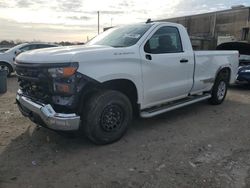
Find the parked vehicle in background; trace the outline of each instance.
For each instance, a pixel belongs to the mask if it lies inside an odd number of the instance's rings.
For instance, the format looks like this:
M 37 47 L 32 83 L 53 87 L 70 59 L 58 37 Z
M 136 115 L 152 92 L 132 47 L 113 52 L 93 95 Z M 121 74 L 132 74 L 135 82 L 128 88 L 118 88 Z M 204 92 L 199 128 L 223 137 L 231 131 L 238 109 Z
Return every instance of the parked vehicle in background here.
M 10 49 L 11 48 L 0 48 L 0 53 L 4 53 L 6 51 Z
M 53 49 L 44 49 L 23 53 L 16 58 L 16 72 L 19 79 L 20 90 L 18 90 L 16 98 L 17 104 L 23 115 L 30 118 L 34 122 L 48 128 L 59 131 L 83 131 L 90 140 L 97 144 L 106 144 L 116 141 L 123 136 L 131 122 L 133 114 L 139 114 L 142 118 L 147 118 L 207 99 L 213 104 L 221 104 L 226 96 L 228 83 L 235 83 L 238 66 L 238 51 L 193 51 L 187 31 L 182 25 L 164 22 L 157 22 L 131 25 L 110 29 L 95 38 L 85 45 L 81 46 L 64 47 Z
M 239 65 L 237 77 L 236 82 L 238 84 L 242 84 L 246 83 L 250 84 L 250 44 L 245 42 L 226 42 L 228 43 L 223 43 L 216 47 L 218 48 L 215 49 L 220 50 L 238 50 L 239 52 Z
M 216 49 L 217 50 L 230 50 L 235 51 L 235 50 L 239 51 L 239 66 L 250 65 L 250 44 L 245 42 L 226 42 L 228 43 L 223 43 L 217 46 Z
M 23 52 L 36 49 L 45 48 L 56 47 L 58 46 L 53 44 L 39 43 L 24 43 L 22 44 L 21 44 L 9 49 L 6 51 L 2 53 L 0 53 L 0 69 L 3 69 L 7 71 L 8 72 L 8 76 L 13 72 L 15 71 L 14 61 L 15 61 L 16 56 Z
M 250 65 L 245 65 L 247 66 L 243 66 L 239 67 L 237 78 L 236 84 L 237 83 L 246 83 L 250 85 Z

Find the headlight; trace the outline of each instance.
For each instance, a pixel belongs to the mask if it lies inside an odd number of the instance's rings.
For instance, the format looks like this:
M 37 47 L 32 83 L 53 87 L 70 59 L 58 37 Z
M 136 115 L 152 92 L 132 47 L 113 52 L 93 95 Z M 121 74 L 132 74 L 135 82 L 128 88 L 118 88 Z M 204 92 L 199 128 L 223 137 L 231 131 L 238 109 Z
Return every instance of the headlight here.
M 62 67 L 49 68 L 48 71 L 48 72 L 53 78 L 64 77 L 69 77 L 75 74 L 78 68 L 78 63 L 72 63 L 68 66 Z

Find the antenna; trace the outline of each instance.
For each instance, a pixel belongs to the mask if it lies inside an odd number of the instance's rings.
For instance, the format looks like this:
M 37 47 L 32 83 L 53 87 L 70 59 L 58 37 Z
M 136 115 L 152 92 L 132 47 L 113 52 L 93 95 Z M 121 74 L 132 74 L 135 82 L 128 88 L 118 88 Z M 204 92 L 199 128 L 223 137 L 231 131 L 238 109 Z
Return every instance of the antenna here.
M 97 11 L 98 17 L 98 36 L 100 32 L 100 11 Z
M 146 23 L 151 23 L 152 22 L 150 17 L 149 19 L 147 19 Z

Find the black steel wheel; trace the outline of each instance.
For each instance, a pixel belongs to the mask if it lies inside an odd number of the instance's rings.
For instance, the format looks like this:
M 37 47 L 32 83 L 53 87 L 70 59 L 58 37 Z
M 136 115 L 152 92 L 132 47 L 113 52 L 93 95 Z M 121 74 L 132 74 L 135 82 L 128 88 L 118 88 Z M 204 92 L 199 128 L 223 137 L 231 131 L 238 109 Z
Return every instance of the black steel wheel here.
M 128 98 L 123 94 L 121 92 L 109 90 L 105 91 L 100 91 L 94 94 L 88 101 L 83 108 L 82 119 L 82 128 L 85 134 L 90 140 L 96 144 L 108 144 L 116 141 L 120 139 L 125 133 L 132 119 L 132 107 L 130 102 Z
M 112 104 L 112 105 L 107 106 L 103 111 L 101 116 L 100 123 L 104 131 L 109 132 L 114 132 L 118 130 L 122 127 L 122 123 L 124 118 L 124 112 L 121 106 L 120 106 L 116 104 Z

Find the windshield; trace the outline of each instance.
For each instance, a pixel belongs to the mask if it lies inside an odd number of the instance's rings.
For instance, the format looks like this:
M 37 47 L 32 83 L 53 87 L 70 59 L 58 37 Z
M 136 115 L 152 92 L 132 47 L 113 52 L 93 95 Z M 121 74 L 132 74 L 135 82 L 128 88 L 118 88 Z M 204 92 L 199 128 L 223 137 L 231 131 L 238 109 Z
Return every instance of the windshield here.
M 8 53 L 14 50 L 21 48 L 23 46 L 27 44 L 26 43 L 20 44 L 11 48 L 4 52 L 7 53 Z
M 113 28 L 106 31 L 96 37 L 90 41 L 87 45 L 103 45 L 115 47 L 127 47 L 136 44 L 143 35 L 152 25 L 153 24 L 138 24 L 136 25 L 130 25 L 117 28 Z

